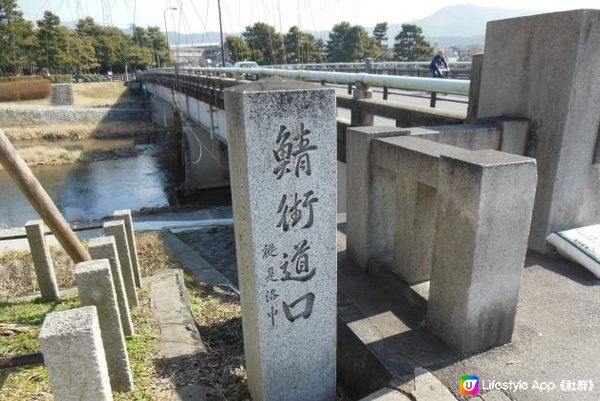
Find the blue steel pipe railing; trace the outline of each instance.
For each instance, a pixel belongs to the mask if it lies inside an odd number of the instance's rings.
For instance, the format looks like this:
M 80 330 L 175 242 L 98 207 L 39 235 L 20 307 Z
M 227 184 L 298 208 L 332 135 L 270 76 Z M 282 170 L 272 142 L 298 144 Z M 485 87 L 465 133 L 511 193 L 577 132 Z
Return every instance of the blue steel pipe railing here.
M 438 92 L 463 95 L 468 95 L 470 80 L 427 78 L 376 74 L 339 72 L 283 69 L 262 67 L 256 68 L 221 67 L 177 67 L 177 73 L 204 75 L 222 74 L 268 76 L 276 76 L 288 78 L 342 84 L 361 84 L 365 86 L 385 87 L 389 88 L 433 92 Z M 147 73 L 157 72 L 168 73 L 176 73 L 174 68 L 157 68 L 147 70 Z

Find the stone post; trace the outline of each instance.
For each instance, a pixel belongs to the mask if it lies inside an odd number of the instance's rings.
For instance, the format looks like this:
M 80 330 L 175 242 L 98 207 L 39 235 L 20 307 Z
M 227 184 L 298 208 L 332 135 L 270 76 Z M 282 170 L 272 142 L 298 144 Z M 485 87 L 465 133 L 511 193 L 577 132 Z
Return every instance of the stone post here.
M 141 288 L 141 277 L 138 257 L 137 252 L 137 248 L 133 224 L 132 215 L 130 209 L 126 209 L 122 210 L 117 210 L 113 212 L 113 217 L 124 221 L 129 249 L 130 258 L 131 260 L 134 277 L 137 288 Z
M 482 53 L 472 55 L 469 93 L 466 123 L 473 123 L 476 121 L 479 101 L 479 96 L 481 81 L 481 74 L 483 66 L 483 62 L 484 54 Z
M 88 249 L 92 258 L 96 260 L 101 259 L 108 259 L 110 265 L 113 282 L 116 294 L 123 331 L 125 335 L 134 335 L 134 327 L 131 318 L 131 316 L 121 268 L 119 261 L 116 247 L 114 237 L 110 236 L 108 237 L 91 238 L 88 243 Z
M 372 256 L 381 253 L 382 241 L 385 241 L 387 236 L 389 247 L 393 246 L 393 236 L 389 236 L 389 230 L 395 228 L 389 223 L 390 215 L 386 215 L 385 210 L 390 210 L 394 202 L 394 183 L 389 181 L 388 177 L 373 173 L 371 159 L 371 142 L 377 138 L 404 135 L 409 131 L 393 127 L 375 127 L 349 128 L 346 133 L 347 183 L 347 254 L 350 261 L 363 270 L 367 270 Z M 378 201 L 380 208 L 373 205 Z M 386 200 L 381 196 L 386 192 Z
M 88 306 L 80 308 L 49 313 L 45 319 L 39 335 L 40 346 L 44 357 L 44 364 L 49 375 L 54 399 L 58 401 L 77 401 L 84 400 L 109 401 L 113 400 L 107 366 L 106 358 L 95 306 Z
M 351 126 L 372 126 L 374 121 L 374 117 L 372 113 L 369 113 L 361 110 L 361 105 L 356 101 L 362 99 L 371 99 L 373 94 L 372 90 L 369 87 L 359 83 L 356 83 L 357 86 L 353 93 L 354 106 L 351 111 Z
M 25 227 L 28 241 L 31 253 L 42 300 L 47 301 L 55 301 L 59 300 L 59 291 L 56 280 L 53 263 L 44 235 L 44 225 L 42 220 L 31 220 L 26 222 Z
M 438 207 L 433 260 L 428 307 L 428 320 L 432 331 L 446 343 L 460 352 L 476 352 L 509 342 L 512 338 L 521 277 L 527 244 L 536 184 L 536 165 L 533 159 L 490 150 L 440 156 L 438 190 Z
M 133 381 L 130 369 L 128 356 L 123 333 L 115 289 L 113 283 L 109 261 L 104 259 L 78 263 L 75 268 L 75 273 L 81 304 L 87 306 L 95 306 L 97 310 L 99 325 L 103 342 L 110 381 L 112 388 L 117 391 L 127 392 L 133 389 Z
M 138 300 L 137 293 L 130 255 L 126 234 L 125 223 L 121 220 L 117 220 L 103 223 L 103 229 L 106 236 L 113 236 L 115 241 L 120 266 L 121 266 L 122 275 L 128 302 L 130 307 L 138 307 Z
M 600 87 L 597 83 L 600 58 L 600 10 L 588 9 L 521 17 L 488 22 L 485 47 L 477 118 L 510 117 L 528 118 L 531 122 L 528 155 L 537 158 L 539 177 L 529 245 L 534 250 L 546 253 L 549 249 L 545 239 L 550 232 L 595 224 L 600 221 L 600 167 L 594 159 L 594 148 L 600 140 Z
M 336 105 L 334 89 L 307 83 L 282 79 L 267 79 L 250 84 L 236 86 L 225 91 L 225 106 L 229 123 L 230 166 L 242 308 L 242 319 L 249 390 L 253 399 L 257 400 L 334 400 L 336 383 Z

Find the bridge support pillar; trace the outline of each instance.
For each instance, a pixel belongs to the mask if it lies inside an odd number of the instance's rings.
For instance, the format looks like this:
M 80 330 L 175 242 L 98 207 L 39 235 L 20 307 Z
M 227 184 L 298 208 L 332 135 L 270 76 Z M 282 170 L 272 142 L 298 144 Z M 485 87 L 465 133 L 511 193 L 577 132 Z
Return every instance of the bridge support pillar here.
M 152 110 L 152 114 L 153 122 L 167 129 L 173 129 L 176 124 L 175 113 L 171 104 L 155 96 L 151 100 Z

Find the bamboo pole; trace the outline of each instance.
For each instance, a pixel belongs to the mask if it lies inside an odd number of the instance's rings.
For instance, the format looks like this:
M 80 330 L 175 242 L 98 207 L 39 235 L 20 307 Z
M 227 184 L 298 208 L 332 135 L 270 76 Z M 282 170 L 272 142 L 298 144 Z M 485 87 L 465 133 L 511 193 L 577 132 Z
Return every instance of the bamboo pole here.
M 5 169 L 39 215 L 50 229 L 71 259 L 76 263 L 91 260 L 89 253 L 83 246 L 50 197 L 33 174 L 30 169 L 0 128 L 0 163 Z

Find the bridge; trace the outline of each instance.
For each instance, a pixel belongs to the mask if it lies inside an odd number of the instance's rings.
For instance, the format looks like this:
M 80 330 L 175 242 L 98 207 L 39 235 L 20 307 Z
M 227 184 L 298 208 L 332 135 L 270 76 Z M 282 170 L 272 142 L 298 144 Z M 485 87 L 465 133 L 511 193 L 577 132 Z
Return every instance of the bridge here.
M 141 74 L 140 79 L 146 92 L 152 96 L 155 122 L 173 130 L 182 129 L 182 162 L 185 166 L 185 187 L 190 190 L 204 189 L 228 185 L 227 138 L 227 122 L 224 109 L 223 94 L 224 89 L 265 77 L 280 77 L 305 80 L 336 87 L 338 112 L 337 126 L 338 148 L 338 160 L 345 163 L 345 132 L 348 127 L 378 124 L 393 125 L 399 127 L 447 125 L 464 123 L 467 119 L 466 109 L 469 90 L 469 81 L 462 79 L 439 79 L 363 73 L 330 71 L 342 65 L 358 72 L 357 65 L 339 64 L 322 65 L 326 70 L 306 70 L 310 65 L 301 65 L 295 70 L 273 66 L 258 68 L 173 68 L 153 69 Z M 441 97 L 436 93 L 445 93 Z M 412 63 L 401 63 L 408 66 Z

